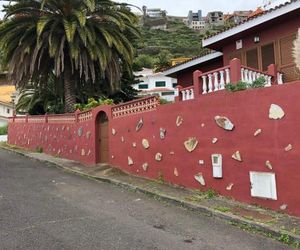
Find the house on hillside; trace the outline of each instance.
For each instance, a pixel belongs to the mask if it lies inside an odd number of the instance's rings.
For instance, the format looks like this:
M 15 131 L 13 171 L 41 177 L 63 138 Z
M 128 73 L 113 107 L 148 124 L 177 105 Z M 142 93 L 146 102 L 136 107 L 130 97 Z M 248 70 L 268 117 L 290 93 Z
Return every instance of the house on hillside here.
M 0 127 L 7 125 L 9 117 L 12 117 L 14 112 L 14 105 L 12 101 L 12 97 L 14 96 L 16 91 L 15 86 L 11 85 L 3 84 L 5 85 L 0 85 Z
M 177 80 L 173 78 L 169 77 L 167 77 L 161 73 L 154 73 L 152 69 L 143 69 L 143 71 L 137 72 L 135 72 L 135 75 L 139 81 L 139 83 L 132 85 L 133 88 L 139 91 L 140 91 L 138 95 L 142 97 L 153 95 L 157 95 L 161 96 L 159 97 L 168 101 L 174 101 L 176 96 L 178 96 L 178 89 L 176 88 L 177 84 Z
M 300 27 L 300 0 L 292 0 L 273 8 L 269 9 L 231 27 L 205 38 L 202 45 L 212 51 L 206 54 L 169 68 L 163 73 L 167 76 L 177 78 L 179 86 L 191 88 L 199 80 L 200 93 L 196 90 L 188 99 L 190 99 L 199 94 L 204 94 L 223 89 L 225 84 L 230 82 L 245 81 L 250 82 L 261 76 L 266 78 L 268 85 L 275 84 L 280 84 L 300 80 L 300 73 L 296 66 L 293 54 L 293 45 L 296 38 L 297 32 Z M 199 71 L 197 76 L 192 72 Z

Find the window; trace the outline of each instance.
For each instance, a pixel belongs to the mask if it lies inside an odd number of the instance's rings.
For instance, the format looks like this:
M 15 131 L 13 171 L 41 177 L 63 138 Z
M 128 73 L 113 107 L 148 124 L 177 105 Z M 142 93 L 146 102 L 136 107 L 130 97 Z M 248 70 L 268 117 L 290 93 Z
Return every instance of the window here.
M 148 89 L 148 84 L 139 84 L 138 87 L 140 89 Z
M 174 83 L 172 84 L 173 88 L 174 88 L 178 86 L 178 83 Z
M 166 82 L 164 81 L 157 81 L 155 84 L 156 87 L 165 87 L 166 86 Z
M 268 44 L 261 47 L 262 59 L 262 69 L 263 71 L 267 71 L 268 67 L 270 64 L 274 64 L 275 62 L 274 45 L 273 43 L 269 44 Z
M 171 92 L 162 92 L 162 94 L 160 95 L 164 96 L 173 95 L 176 93 L 173 91 L 169 91 Z
M 246 58 L 247 66 L 250 67 L 257 69 L 259 69 L 258 60 L 258 53 L 257 48 L 256 48 L 246 51 Z
M 10 109 L 8 107 L 6 112 L 8 113 L 6 114 L 10 114 Z

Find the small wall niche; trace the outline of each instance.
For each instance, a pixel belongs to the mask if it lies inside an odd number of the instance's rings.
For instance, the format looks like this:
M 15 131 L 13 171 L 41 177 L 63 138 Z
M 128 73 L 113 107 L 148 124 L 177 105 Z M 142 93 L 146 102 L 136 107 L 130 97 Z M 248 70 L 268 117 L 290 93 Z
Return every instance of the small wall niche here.
M 268 199 L 277 200 L 276 178 L 275 173 L 260 172 L 250 172 L 251 192 L 251 196 L 254 197 Z

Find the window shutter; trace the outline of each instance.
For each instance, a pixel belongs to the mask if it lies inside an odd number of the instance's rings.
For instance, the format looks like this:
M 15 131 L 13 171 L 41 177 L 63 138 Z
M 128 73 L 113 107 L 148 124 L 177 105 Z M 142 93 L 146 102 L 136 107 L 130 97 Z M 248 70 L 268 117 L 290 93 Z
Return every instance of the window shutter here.
M 261 47 L 262 57 L 262 63 L 263 71 L 267 71 L 269 65 L 271 64 L 275 64 L 274 44 L 273 43 L 269 44 L 268 44 Z
M 258 63 L 258 52 L 256 47 L 255 49 L 253 49 L 246 51 L 246 58 L 247 66 L 250 67 L 257 69 L 259 68 Z

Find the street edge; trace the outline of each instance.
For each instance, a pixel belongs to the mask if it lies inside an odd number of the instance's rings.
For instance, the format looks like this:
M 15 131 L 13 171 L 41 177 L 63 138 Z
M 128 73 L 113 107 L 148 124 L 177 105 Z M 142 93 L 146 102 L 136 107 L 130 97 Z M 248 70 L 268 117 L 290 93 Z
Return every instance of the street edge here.
M 37 158 L 28 154 L 25 150 L 24 152 L 19 149 L 14 149 L 0 145 L 0 148 L 26 157 L 30 159 L 36 160 L 40 162 L 43 162 L 63 170 L 67 172 L 71 173 L 99 181 L 106 183 L 112 184 L 119 187 L 148 195 L 152 197 L 157 197 L 161 200 L 169 203 L 181 206 L 188 209 L 192 211 L 199 212 L 208 216 L 218 218 L 225 221 L 237 226 L 244 226 L 251 229 L 254 229 L 256 232 L 261 233 L 268 237 L 277 239 L 278 240 L 280 236 L 285 235 L 289 236 L 290 242 L 289 246 L 294 243 L 300 243 L 300 237 L 288 231 L 278 229 L 270 227 L 264 224 L 250 221 L 238 216 L 218 211 L 209 207 L 200 205 L 193 204 L 184 200 L 183 200 L 157 192 L 150 191 L 134 185 L 114 179 L 114 178 L 94 176 L 83 172 L 66 167 L 61 164 L 50 161 L 43 159 Z

